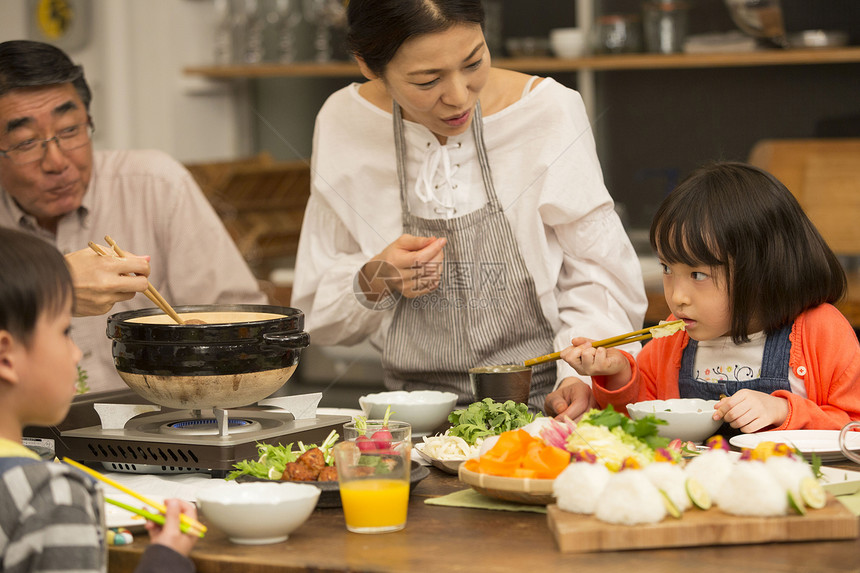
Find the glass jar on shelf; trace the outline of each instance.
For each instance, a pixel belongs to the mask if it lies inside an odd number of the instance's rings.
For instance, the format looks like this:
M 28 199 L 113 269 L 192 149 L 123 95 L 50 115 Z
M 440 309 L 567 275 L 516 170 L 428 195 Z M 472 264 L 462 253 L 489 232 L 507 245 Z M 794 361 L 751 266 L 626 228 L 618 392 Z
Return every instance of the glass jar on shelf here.
M 638 14 L 609 14 L 598 17 L 592 30 L 592 46 L 595 53 L 600 54 L 612 54 L 640 52 L 642 48 L 642 40 L 641 19 Z

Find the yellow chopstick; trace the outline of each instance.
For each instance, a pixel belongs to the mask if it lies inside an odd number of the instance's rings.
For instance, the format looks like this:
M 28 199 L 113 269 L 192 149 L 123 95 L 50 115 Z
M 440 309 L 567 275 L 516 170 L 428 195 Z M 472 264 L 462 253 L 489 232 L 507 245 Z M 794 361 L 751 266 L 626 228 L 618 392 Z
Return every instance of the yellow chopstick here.
M 592 342 L 592 347 L 598 348 L 599 347 L 609 348 L 629 343 L 646 340 L 653 336 L 652 330 L 659 327 L 663 327 L 677 324 L 683 322 L 682 319 L 664 323 L 625 334 Z M 524 361 L 524 366 L 529 366 L 560 359 L 560 351 Z
M 155 502 L 98 472 L 64 456 L 62 461 L 86 473 L 92 477 L 109 485 L 135 498 L 152 507 L 163 514 L 166 513 L 166 507 L 162 504 Z M 193 528 L 205 533 L 207 529 L 205 525 L 189 517 L 184 514 L 180 514 L 180 521 L 188 525 Z
M 141 516 L 160 525 L 164 525 L 166 520 L 164 515 L 153 513 L 146 510 L 129 505 L 111 498 L 105 497 L 105 502 L 109 503 L 116 506 Z M 204 537 L 205 533 L 197 529 L 186 523 L 180 523 L 180 529 L 183 533 L 187 533 L 195 535 L 199 537 Z

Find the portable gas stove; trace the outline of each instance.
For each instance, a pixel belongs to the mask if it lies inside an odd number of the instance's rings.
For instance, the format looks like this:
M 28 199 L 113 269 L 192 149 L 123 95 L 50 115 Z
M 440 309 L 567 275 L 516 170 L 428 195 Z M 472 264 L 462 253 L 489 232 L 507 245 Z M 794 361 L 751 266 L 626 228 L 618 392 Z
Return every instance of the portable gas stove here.
M 349 416 L 337 415 L 295 414 L 276 407 L 251 406 L 233 410 L 170 410 L 148 403 L 132 392 L 124 391 L 111 396 L 87 395 L 75 400 L 65 421 L 57 428 L 26 428 L 24 444 L 53 449 L 56 456 L 70 458 L 86 464 L 100 463 L 109 471 L 156 474 L 169 473 L 208 472 L 215 477 L 224 477 L 238 461 L 258 458 L 256 443 L 285 444 L 299 442 L 321 444 L 333 429 L 341 433 L 343 424 L 352 420 Z M 292 396 L 276 399 L 288 404 Z

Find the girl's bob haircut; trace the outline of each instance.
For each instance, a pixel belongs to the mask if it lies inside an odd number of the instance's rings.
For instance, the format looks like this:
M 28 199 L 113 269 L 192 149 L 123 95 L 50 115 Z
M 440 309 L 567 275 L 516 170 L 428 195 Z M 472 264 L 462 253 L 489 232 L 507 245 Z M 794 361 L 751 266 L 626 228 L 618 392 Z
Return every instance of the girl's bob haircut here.
M 665 198 L 654 217 L 650 230 L 650 244 L 663 262 L 724 269 L 731 312 L 731 336 L 735 344 L 748 341 L 751 327 L 771 333 L 789 324 L 804 311 L 824 303 L 835 303 L 843 297 L 847 287 L 846 275 L 839 261 L 787 188 L 767 171 L 742 163 L 715 163 L 696 170 Z

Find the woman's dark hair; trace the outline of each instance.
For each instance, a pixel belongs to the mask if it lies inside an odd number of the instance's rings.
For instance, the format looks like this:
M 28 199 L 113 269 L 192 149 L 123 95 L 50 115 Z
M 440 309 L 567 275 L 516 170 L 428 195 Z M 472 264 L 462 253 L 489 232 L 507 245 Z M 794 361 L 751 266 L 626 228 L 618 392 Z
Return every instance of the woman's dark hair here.
M 86 81 L 82 67 L 74 64 L 63 51 L 49 44 L 25 40 L 16 40 L 0 43 L 0 97 L 16 89 L 58 85 L 72 83 L 88 112 L 91 100 L 91 92 Z
M 73 293 L 72 280 L 63 257 L 57 249 L 43 240 L 16 230 L 0 228 L 0 330 L 7 331 L 26 345 L 30 342 L 41 314 L 47 312 L 51 316 L 58 315 Z
M 747 342 L 752 320 L 757 321 L 764 331 L 770 333 L 789 324 L 803 311 L 826 302 L 833 303 L 843 298 L 847 288 L 846 275 L 839 261 L 787 188 L 767 171 L 741 163 L 717 163 L 697 169 L 666 197 L 657 211 L 650 229 L 651 246 L 665 262 L 697 266 L 722 267 L 725 271 L 731 310 L 731 336 L 735 343 Z
M 362 58 L 372 72 L 380 77 L 384 76 L 386 67 L 402 44 L 411 37 L 445 30 L 456 24 L 473 23 L 483 26 L 484 12 L 481 0 L 350 0 L 347 10 L 348 25 L 347 44 L 351 53 Z

